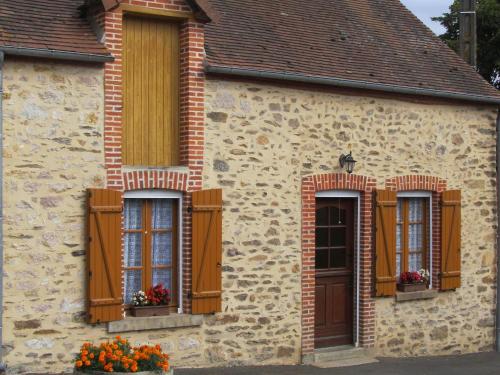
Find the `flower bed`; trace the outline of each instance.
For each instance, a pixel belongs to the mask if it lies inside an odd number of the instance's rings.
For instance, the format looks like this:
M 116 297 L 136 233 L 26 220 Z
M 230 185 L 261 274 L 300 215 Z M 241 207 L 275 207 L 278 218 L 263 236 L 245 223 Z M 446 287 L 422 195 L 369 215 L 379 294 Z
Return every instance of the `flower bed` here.
M 152 346 L 144 345 L 137 347 L 132 347 L 127 340 L 117 336 L 115 340 L 111 342 L 104 342 L 97 346 L 90 343 L 84 343 L 81 348 L 80 352 L 75 359 L 75 373 L 88 374 L 96 374 L 113 372 L 116 373 L 144 373 L 155 374 L 168 373 L 170 369 L 168 355 L 163 353 L 159 345 Z

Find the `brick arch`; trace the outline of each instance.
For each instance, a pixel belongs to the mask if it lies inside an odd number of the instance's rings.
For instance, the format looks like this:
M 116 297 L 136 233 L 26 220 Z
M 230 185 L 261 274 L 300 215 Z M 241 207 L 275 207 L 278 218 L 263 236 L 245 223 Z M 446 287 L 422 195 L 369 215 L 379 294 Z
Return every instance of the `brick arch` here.
M 187 192 L 189 185 L 189 172 L 178 172 L 158 170 L 136 170 L 123 173 L 123 182 L 124 190 L 160 189 L 164 189 L 182 191 Z
M 385 189 L 395 191 L 427 191 L 432 193 L 432 259 L 430 260 L 432 264 L 432 288 L 440 289 L 440 279 L 439 275 L 441 266 L 441 218 L 440 205 L 441 195 L 447 188 L 447 181 L 437 176 L 419 175 L 406 175 L 402 176 L 392 177 L 385 180 Z
M 374 315 L 375 305 L 372 296 L 371 268 L 373 252 L 372 247 L 372 194 L 376 186 L 376 180 L 371 177 L 338 173 L 305 176 L 302 181 L 302 355 L 305 360 L 314 352 L 315 300 L 315 227 L 316 193 L 321 191 L 338 190 L 357 191 L 361 193 L 360 244 L 360 286 L 359 290 L 360 296 L 360 344 L 364 347 L 372 347 L 374 343 Z

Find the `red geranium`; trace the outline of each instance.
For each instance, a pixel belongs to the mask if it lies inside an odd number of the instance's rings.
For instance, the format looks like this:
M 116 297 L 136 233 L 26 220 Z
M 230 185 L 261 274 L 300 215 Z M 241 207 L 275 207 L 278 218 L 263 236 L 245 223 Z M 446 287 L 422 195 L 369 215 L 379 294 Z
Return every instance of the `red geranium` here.
M 400 282 L 406 284 L 411 284 L 420 283 L 424 282 L 424 280 L 419 272 L 402 272 L 400 275 Z
M 162 284 L 159 284 L 155 286 L 150 288 L 146 291 L 146 294 L 149 304 L 154 305 L 167 305 L 169 304 L 171 299 L 170 297 L 170 293 L 169 289 L 165 288 L 164 288 Z

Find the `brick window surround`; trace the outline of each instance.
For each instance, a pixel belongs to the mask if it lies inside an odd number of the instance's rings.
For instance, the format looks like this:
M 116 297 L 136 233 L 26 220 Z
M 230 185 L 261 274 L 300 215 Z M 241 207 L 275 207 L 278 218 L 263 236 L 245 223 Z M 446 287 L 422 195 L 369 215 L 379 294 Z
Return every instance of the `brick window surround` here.
M 340 173 L 305 176 L 302 181 L 302 354 L 303 358 L 314 353 L 315 303 L 315 227 L 316 193 L 321 191 L 336 190 L 355 191 L 360 192 L 361 216 L 359 220 L 361 226 L 360 231 L 360 283 L 359 287 L 360 307 L 359 315 L 360 319 L 359 328 L 359 344 L 364 347 L 370 347 L 374 346 L 375 320 L 375 304 L 372 294 L 372 264 L 373 252 L 372 243 L 373 211 L 372 198 L 376 185 L 376 180 L 370 177 Z
M 119 6 L 111 10 L 91 14 L 95 22 L 103 29 L 105 45 L 114 57 L 114 61 L 105 63 L 104 70 L 105 115 L 104 122 L 104 145 L 107 188 L 121 191 L 143 189 L 169 189 L 183 192 L 183 249 L 183 300 L 184 312 L 191 312 L 191 301 L 187 297 L 191 287 L 191 215 L 188 208 L 191 204 L 191 192 L 202 189 L 202 176 L 204 141 L 204 96 L 205 78 L 203 65 L 204 57 L 204 24 L 191 17 L 192 10 L 184 0 L 121 0 Z M 140 13 L 141 8 L 159 11 L 178 12 L 180 19 L 180 145 L 180 163 L 183 168 L 181 172 L 164 169 L 135 168 L 131 170 L 124 168 L 122 160 L 122 128 L 123 74 L 122 57 L 123 5 L 136 7 L 133 13 Z
M 440 202 L 442 192 L 446 190 L 447 186 L 447 181 L 435 176 L 413 175 L 408 175 L 404 176 L 393 177 L 385 180 L 385 189 L 398 192 L 409 191 L 426 191 L 432 193 L 432 253 L 432 288 L 439 290 L 440 286 L 440 280 L 439 276 L 441 265 L 441 223 Z

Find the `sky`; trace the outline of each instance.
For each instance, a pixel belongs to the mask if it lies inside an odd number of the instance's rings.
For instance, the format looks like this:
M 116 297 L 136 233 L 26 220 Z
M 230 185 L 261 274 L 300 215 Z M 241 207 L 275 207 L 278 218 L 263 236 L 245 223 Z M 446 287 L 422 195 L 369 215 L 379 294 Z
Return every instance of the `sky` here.
M 445 12 L 449 10 L 449 7 L 454 0 L 401 0 L 402 3 L 408 8 L 421 20 L 438 35 L 444 33 L 444 28 L 437 22 L 431 21 L 431 17 L 440 15 Z

